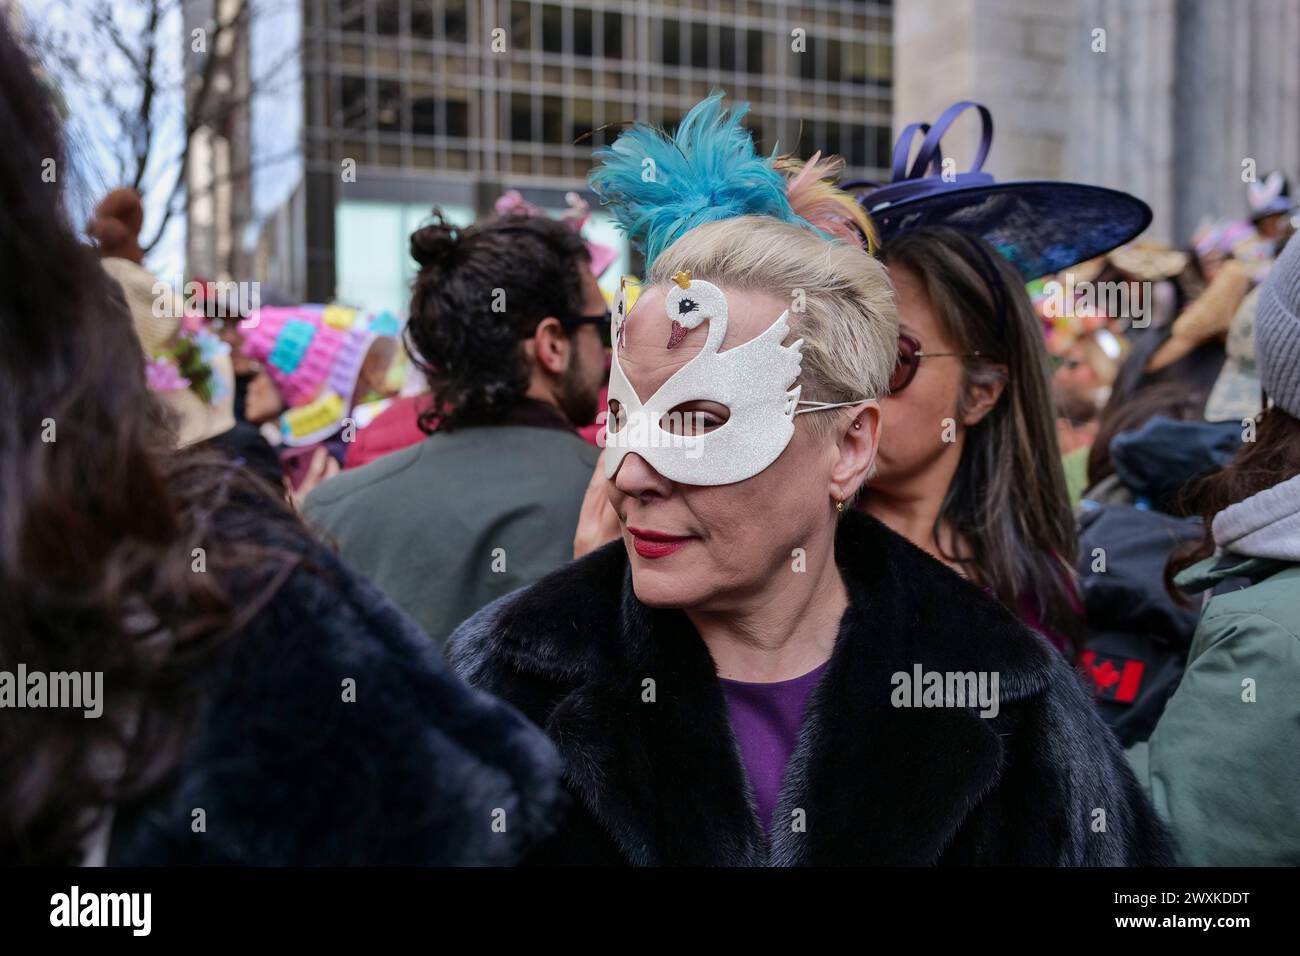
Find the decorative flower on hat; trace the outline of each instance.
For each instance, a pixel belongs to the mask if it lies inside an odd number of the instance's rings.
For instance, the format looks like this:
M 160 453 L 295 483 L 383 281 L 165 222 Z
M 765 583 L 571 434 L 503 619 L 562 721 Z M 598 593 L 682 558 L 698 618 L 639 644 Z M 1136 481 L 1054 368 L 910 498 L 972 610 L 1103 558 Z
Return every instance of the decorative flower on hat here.
M 502 194 L 493 205 L 497 215 L 519 215 L 529 217 L 542 217 L 547 215 L 543 209 L 527 201 L 519 190 L 511 189 Z M 566 196 L 567 211 L 562 215 L 562 220 L 580 235 L 590 216 L 590 205 L 575 192 L 568 192 Z M 589 240 L 585 240 L 591 263 L 591 270 L 596 277 L 600 277 L 619 256 L 618 249 Z
M 163 393 L 183 390 L 190 387 L 190 381 L 181 374 L 174 357 L 168 354 L 162 354 L 155 356 L 147 356 L 145 366 L 147 387 L 152 391 Z

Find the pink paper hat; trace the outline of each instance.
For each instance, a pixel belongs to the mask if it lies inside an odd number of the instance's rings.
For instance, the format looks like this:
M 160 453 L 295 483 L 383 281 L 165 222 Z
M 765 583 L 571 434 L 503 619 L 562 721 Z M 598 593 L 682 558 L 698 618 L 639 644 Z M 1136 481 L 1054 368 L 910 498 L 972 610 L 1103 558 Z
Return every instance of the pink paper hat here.
M 294 307 L 265 307 L 258 310 L 245 333 L 244 351 L 263 365 L 275 383 L 287 407 L 295 409 L 315 400 L 328 388 L 349 404 L 369 349 L 378 337 L 364 320 L 359 321 L 356 310 L 340 306 L 303 305 Z

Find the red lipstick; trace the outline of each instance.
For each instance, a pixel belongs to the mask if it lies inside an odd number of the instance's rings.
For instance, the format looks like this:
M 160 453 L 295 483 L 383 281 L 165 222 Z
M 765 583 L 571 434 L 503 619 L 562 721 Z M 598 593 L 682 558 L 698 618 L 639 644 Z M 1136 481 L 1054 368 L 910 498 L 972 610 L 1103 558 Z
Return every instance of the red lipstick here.
M 655 559 L 665 557 L 679 550 L 687 543 L 693 539 L 689 536 L 679 536 L 651 530 L 628 527 L 628 531 L 633 537 L 633 547 L 637 554 L 648 559 Z

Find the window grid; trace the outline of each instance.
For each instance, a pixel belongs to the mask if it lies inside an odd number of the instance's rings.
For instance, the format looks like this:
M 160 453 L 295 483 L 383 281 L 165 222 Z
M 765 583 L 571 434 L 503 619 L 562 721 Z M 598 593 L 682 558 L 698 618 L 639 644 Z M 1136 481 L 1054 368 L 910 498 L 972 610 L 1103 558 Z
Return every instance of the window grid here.
M 892 67 L 891 4 L 834 0 L 801 0 L 797 12 L 773 0 L 640 3 L 620 0 L 310 0 L 306 15 L 308 103 L 308 161 L 319 167 L 345 158 L 405 175 L 468 174 L 566 186 L 585 179 L 592 148 L 606 144 L 618 131 L 600 127 L 645 118 L 671 127 L 700 98 L 716 87 L 752 104 L 748 123 L 762 151 L 779 148 L 805 155 L 818 148 L 844 155 L 852 176 L 884 177 L 889 161 Z M 505 27 L 508 54 L 493 53 L 491 29 Z M 791 51 L 791 29 L 806 29 L 807 53 Z M 678 65 L 664 51 L 664 43 L 676 44 Z M 592 135 L 574 144 L 575 134 L 589 131 Z

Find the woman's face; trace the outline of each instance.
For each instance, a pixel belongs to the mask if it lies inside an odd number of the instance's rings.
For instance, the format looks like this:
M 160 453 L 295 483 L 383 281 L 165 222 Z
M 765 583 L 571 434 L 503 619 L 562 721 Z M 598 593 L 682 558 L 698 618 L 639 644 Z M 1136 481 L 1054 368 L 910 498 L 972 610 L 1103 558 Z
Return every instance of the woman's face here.
M 961 421 L 958 415 L 962 377 L 962 358 L 955 356 L 923 357 L 912 380 L 902 391 L 888 396 L 882 403 L 882 436 L 875 475 L 870 485 L 877 488 L 903 484 L 929 469 L 946 456 L 961 457 Z M 958 352 L 960 346 L 950 338 L 937 318 L 926 290 L 911 270 L 894 264 L 888 271 L 894 287 L 900 330 L 918 342 L 922 352 Z
M 251 423 L 259 425 L 277 418 L 284 409 L 284 404 L 279 392 L 269 374 L 263 369 L 259 369 L 249 383 L 245 398 L 245 419 Z
M 1067 350 L 1061 365 L 1054 372 L 1054 380 L 1062 386 L 1084 389 L 1096 389 L 1101 383 L 1098 375 L 1090 360 L 1087 350 L 1081 343 L 1076 343 Z
M 775 575 L 790 573 L 801 563 L 797 548 L 812 556 L 834 536 L 835 510 L 830 491 L 832 472 L 841 456 L 834 437 L 819 438 L 801 414 L 790 442 L 774 463 L 750 479 L 722 486 L 681 485 L 661 476 L 637 453 L 628 453 L 606 490 L 619 517 L 638 599 L 651 606 L 720 611 L 740 607 L 764 591 Z M 703 322 L 671 350 L 666 347 L 670 325 L 665 309 L 665 288 L 647 287 L 630 313 L 619 360 L 629 382 L 643 402 L 701 350 L 709 331 Z M 725 290 L 729 315 L 723 350 L 742 344 L 763 332 L 788 306 L 788 302 L 763 293 Z M 707 425 L 718 425 L 728 413 L 719 405 L 697 403 Z M 876 429 L 875 409 L 871 408 L 860 415 L 873 437 Z

